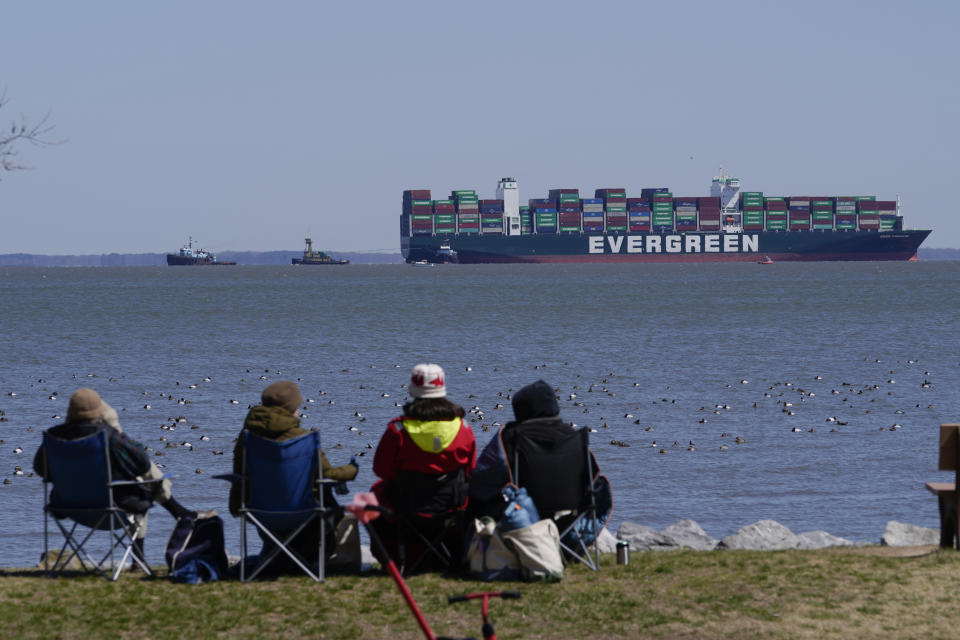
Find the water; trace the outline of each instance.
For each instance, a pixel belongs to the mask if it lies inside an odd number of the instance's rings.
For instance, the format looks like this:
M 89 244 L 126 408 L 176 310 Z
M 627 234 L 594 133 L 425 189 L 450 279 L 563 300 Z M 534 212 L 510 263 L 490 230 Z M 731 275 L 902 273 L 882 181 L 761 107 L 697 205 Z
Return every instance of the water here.
M 877 541 L 888 519 L 938 527 L 936 500 L 924 491 L 922 482 L 951 476 L 936 470 L 938 423 L 960 420 L 956 331 L 960 308 L 960 262 L 915 263 L 548 265 L 407 266 L 174 268 L 0 268 L 1 328 L 0 406 L 8 421 L 0 423 L 0 476 L 12 482 L 0 485 L 0 567 L 33 565 L 42 547 L 41 480 L 12 474 L 16 464 L 28 472 L 43 429 L 62 421 L 70 394 L 79 386 L 92 386 L 119 411 L 125 430 L 158 453 L 156 461 L 175 474 L 174 493 L 187 507 L 226 510 L 227 485 L 209 476 L 229 470 L 233 440 L 263 387 L 274 379 L 298 379 L 308 406 L 305 426 L 319 426 L 331 462 L 344 465 L 352 454 L 364 454 L 353 490 L 366 489 L 374 480 L 370 465 L 379 434 L 404 400 L 410 366 L 432 360 L 446 367 L 451 398 L 485 413 L 472 424 L 481 447 L 510 415 L 509 393 L 541 377 L 559 389 L 563 416 L 581 426 L 594 428 L 593 447 L 616 492 L 612 529 L 625 520 L 658 528 L 691 517 L 717 538 L 762 518 L 776 519 L 796 532 L 820 529 L 858 541 Z M 161 508 L 152 511 L 147 554 L 157 563 L 173 522 Z M 226 516 L 229 551 L 238 553 L 239 527 Z M 187 418 L 173 433 L 159 428 L 179 416 Z M 191 442 L 195 448 L 166 448 L 162 436 L 172 443 Z

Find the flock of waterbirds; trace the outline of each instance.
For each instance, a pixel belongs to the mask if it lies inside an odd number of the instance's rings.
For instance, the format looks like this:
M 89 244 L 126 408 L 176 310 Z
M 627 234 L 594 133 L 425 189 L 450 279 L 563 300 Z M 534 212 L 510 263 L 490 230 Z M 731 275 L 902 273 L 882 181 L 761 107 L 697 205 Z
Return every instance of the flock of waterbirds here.
M 754 381 L 744 377 L 718 386 L 714 401 L 694 400 L 689 392 L 671 394 L 670 384 L 656 388 L 613 372 L 589 382 L 570 363 L 534 365 L 528 382 L 541 378 L 555 384 L 563 418 L 591 432 L 594 449 L 635 447 L 665 455 L 673 451 L 728 451 L 731 445 L 748 444 L 750 435 L 737 430 L 742 421 L 729 418 L 745 411 L 762 411 L 769 425 L 786 433 L 841 433 L 851 431 L 897 432 L 911 412 L 936 408 L 933 403 L 915 401 L 923 395 L 894 392 L 904 387 L 923 392 L 934 388 L 934 375 L 914 359 L 885 363 L 880 359 L 863 358 L 874 370 L 871 381 L 827 380 L 815 373 L 790 380 Z M 161 469 L 176 455 L 197 455 L 188 466 L 197 474 L 227 470 L 234 442 L 247 409 L 260 397 L 254 390 L 286 376 L 280 368 L 243 371 L 238 387 L 246 389 L 240 397 L 225 397 L 220 386 L 213 390 L 214 376 L 203 376 L 194 381 L 173 381 L 169 391 L 140 391 L 144 403 L 131 407 L 114 405 L 127 432 L 145 446 Z M 295 377 L 305 397 L 299 413 L 305 428 L 322 429 L 325 447 L 361 457 L 372 453 L 387 421 L 398 414 L 407 398 L 404 365 L 395 362 L 388 373 L 383 371 L 350 389 L 324 390 Z M 0 401 L 0 459 L 9 462 L 3 484 L 18 476 L 32 476 L 32 457 L 43 429 L 63 421 L 69 397 L 76 387 L 91 386 L 113 405 L 111 387 L 122 379 L 89 374 L 71 376 L 68 388 L 55 388 L 42 377 L 5 392 Z M 481 448 L 487 441 L 482 432 L 494 432 L 513 417 L 509 400 L 520 385 L 492 392 L 463 393 L 478 374 L 477 367 L 447 368 L 451 399 L 463 405 Z M 202 454 L 227 457 L 216 463 L 205 462 Z M 499 366 L 488 373 L 488 380 L 502 379 Z M 46 412 L 36 408 L 41 401 L 48 403 Z M 202 418 L 191 415 L 199 407 Z M 36 417 L 43 412 L 46 422 Z

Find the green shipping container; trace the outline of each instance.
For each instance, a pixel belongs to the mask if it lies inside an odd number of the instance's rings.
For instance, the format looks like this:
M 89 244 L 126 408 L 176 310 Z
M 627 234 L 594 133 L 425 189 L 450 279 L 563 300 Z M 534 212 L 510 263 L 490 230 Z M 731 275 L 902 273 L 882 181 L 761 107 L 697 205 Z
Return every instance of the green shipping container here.
M 562 232 L 577 232 L 581 231 L 579 227 L 568 227 L 562 226 L 558 229 Z
M 412 206 L 432 206 L 432 201 L 430 200 L 415 200 L 411 201 Z
M 453 200 L 434 200 L 432 201 L 434 205 L 447 205 L 454 204 Z
M 452 193 L 456 196 L 476 196 L 476 190 L 453 190 Z
M 413 214 L 410 216 L 411 220 L 428 220 L 433 221 L 433 214 Z

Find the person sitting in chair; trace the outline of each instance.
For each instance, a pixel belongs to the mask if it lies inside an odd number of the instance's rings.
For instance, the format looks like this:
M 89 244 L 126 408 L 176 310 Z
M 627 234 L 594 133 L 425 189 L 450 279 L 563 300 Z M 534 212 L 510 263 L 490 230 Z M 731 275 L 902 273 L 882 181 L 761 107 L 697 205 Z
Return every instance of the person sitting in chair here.
M 75 440 L 89 436 L 101 431 L 107 431 L 113 480 L 156 480 L 150 484 L 121 486 L 114 489 L 114 497 L 117 506 L 134 518 L 140 528 L 137 539 L 133 541 L 133 551 L 145 563 L 143 543 L 146 533 L 147 511 L 155 500 L 177 519 L 188 517 L 208 517 L 216 513 L 191 511 L 182 506 L 172 495 L 170 481 L 165 479 L 142 445 L 125 434 L 120 426 L 117 414 L 93 389 L 79 388 L 71 397 L 65 423 L 49 428 L 45 433 L 63 440 Z M 45 479 L 50 479 L 43 444 L 34 457 L 34 470 Z
M 498 519 L 503 515 L 504 503 L 502 492 L 506 485 L 515 481 L 517 440 L 520 434 L 537 442 L 547 451 L 553 444 L 568 439 L 576 429 L 561 418 L 555 390 L 543 380 L 539 380 L 522 388 L 514 394 L 511 401 L 515 419 L 502 427 L 485 446 L 478 459 L 477 467 L 471 477 L 469 491 L 470 501 L 470 514 L 475 517 L 488 516 Z M 609 486 L 603 477 L 602 486 L 606 497 L 597 502 L 605 502 L 609 497 Z M 595 458 L 591 452 L 594 475 L 600 474 Z M 552 517 L 551 513 L 540 513 L 541 517 Z M 556 468 L 556 473 L 563 473 L 563 468 Z M 609 508 L 600 514 L 604 516 L 609 513 Z M 526 485 L 521 477 L 520 486 Z
M 453 480 L 460 471 L 464 481 L 474 469 L 476 458 L 476 444 L 473 432 L 464 420 L 465 410 L 446 397 L 445 375 L 443 369 L 435 364 L 419 364 L 413 368 L 409 386 L 411 400 L 403 406 L 403 415 L 391 421 L 382 435 L 374 456 L 373 471 L 380 478 L 371 489 L 381 504 L 391 508 L 416 500 L 422 507 L 432 496 L 405 496 L 398 489 L 407 480 L 416 476 L 425 479 L 448 476 Z M 388 548 L 393 549 L 395 541 L 391 518 L 379 518 L 376 522 L 381 536 Z M 448 496 L 434 496 L 437 508 Z M 442 490 L 450 489 L 460 494 L 459 488 L 447 484 Z M 464 485 L 462 498 L 465 504 L 466 498 Z
M 302 400 L 302 395 L 296 383 L 286 380 L 281 380 L 268 385 L 261 394 L 261 404 L 252 407 L 246 417 L 243 429 L 263 438 L 278 441 L 290 440 L 308 434 L 307 430 L 302 428 L 298 413 Z M 322 477 L 344 483 L 354 479 L 358 472 L 358 464 L 355 457 L 348 464 L 337 467 L 332 466 L 321 450 Z M 316 560 L 319 530 L 310 535 L 305 532 L 297 536 L 293 546 L 303 557 Z M 230 513 L 236 517 L 240 515 L 242 486 L 238 483 L 233 483 L 230 490 L 229 503 Z M 242 437 L 237 439 L 234 451 L 233 464 L 233 473 L 242 474 L 244 450 Z M 333 531 L 343 514 L 341 509 L 335 509 L 325 518 L 328 531 Z M 324 507 L 329 508 L 338 506 L 329 485 L 324 485 Z M 333 545 L 331 541 L 325 550 L 328 556 L 333 552 Z M 279 557 L 279 562 L 286 562 L 286 557 Z M 328 535 L 326 540 L 333 541 L 333 537 Z

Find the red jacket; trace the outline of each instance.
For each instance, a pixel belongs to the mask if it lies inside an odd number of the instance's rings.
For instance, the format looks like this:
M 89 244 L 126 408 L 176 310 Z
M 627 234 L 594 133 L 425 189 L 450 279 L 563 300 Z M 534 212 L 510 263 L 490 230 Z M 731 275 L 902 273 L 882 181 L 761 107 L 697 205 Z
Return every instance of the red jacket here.
M 381 438 L 374 457 L 373 471 L 381 479 L 372 489 L 380 498 L 384 497 L 386 484 L 395 478 L 399 470 L 407 470 L 435 474 L 448 472 L 463 468 L 467 477 L 476 465 L 476 442 L 471 429 L 461 418 L 457 418 L 459 426 L 451 442 L 437 452 L 424 450 L 411 436 L 409 429 L 404 427 L 402 415 L 390 422 Z M 411 426 L 420 423 L 408 420 Z

